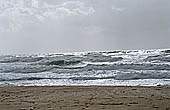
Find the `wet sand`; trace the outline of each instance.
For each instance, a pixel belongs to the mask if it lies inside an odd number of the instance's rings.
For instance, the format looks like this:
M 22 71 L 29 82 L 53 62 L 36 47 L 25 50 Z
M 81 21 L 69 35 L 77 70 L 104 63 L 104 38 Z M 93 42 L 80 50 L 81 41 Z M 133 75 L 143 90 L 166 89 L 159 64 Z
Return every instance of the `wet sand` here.
M 0 110 L 170 110 L 170 87 L 117 87 L 97 86 L 81 87 L 75 86 L 71 87 L 63 86 L 57 86 L 55 87 L 0 87 Z

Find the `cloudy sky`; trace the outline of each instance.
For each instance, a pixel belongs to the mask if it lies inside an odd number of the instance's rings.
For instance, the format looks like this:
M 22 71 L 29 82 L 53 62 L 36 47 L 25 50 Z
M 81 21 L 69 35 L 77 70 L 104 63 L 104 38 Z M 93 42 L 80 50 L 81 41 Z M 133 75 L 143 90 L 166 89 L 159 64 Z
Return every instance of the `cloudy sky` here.
M 84 51 L 99 51 L 110 50 L 133 49 L 147 49 L 166 48 L 170 48 L 170 0 L 1 0 L 0 3 L 0 54 L 35 53 L 52 53 L 61 52 Z

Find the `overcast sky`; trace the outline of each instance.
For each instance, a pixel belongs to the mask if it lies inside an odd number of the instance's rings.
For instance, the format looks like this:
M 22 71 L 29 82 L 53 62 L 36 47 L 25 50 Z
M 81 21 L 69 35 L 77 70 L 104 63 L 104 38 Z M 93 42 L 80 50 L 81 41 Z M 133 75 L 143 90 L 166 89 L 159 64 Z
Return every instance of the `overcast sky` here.
M 99 51 L 110 50 L 133 49 L 145 49 L 166 48 L 170 48 L 170 0 L 1 0 L 0 3 L 0 54 L 35 53 L 52 53 L 61 52 L 84 51 Z

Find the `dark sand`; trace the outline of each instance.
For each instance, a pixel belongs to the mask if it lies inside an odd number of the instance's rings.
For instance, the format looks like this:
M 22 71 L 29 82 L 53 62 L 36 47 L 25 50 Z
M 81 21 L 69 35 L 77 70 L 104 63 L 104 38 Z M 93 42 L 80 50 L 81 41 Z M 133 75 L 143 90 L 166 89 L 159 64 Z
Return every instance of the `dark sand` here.
M 82 87 L 59 87 L 55 86 L 57 87 L 0 87 L 0 110 L 170 110 L 170 87 L 105 87 L 100 86 Z

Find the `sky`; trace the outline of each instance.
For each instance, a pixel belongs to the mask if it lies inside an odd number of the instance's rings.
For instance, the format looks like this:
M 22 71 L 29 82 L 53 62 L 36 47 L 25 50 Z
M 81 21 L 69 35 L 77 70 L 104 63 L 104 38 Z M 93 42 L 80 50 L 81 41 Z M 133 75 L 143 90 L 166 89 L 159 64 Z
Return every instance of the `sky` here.
M 129 50 L 134 49 L 145 49 L 170 48 L 170 0 L 1 0 L 0 3 L 0 54 L 17 54 L 52 53 L 68 52 L 97 51 L 123 50 L 127 49 Z

